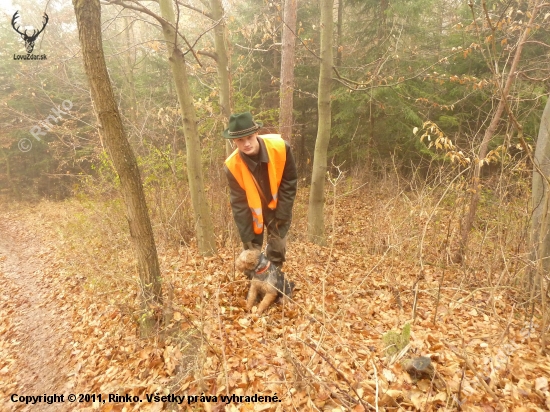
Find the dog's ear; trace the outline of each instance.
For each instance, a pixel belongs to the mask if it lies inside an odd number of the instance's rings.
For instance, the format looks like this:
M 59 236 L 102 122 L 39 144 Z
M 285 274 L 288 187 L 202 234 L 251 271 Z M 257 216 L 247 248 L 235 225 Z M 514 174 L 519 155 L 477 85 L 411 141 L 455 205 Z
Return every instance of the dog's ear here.
M 247 253 L 245 257 L 246 263 L 248 267 L 248 269 L 253 269 L 257 266 L 259 258 L 261 253 L 259 250 L 251 249 L 244 252 L 248 252 Z
M 246 263 L 247 257 L 247 250 L 245 250 L 238 256 L 235 262 L 236 270 L 240 272 L 242 272 L 247 269 L 247 261 Z
M 242 259 L 238 258 L 237 259 L 235 262 L 235 266 L 237 271 L 242 272 L 244 270 L 243 265 Z
M 247 270 L 254 270 L 257 264 L 260 252 L 258 250 L 248 249 L 250 250 L 245 250 L 240 254 L 235 263 L 237 271 L 243 272 Z

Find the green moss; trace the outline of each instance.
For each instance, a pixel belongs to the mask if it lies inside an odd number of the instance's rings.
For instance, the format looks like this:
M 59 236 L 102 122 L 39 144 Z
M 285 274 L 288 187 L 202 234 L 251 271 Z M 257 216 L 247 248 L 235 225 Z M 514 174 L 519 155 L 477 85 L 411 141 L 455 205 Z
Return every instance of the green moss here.
M 400 333 L 393 331 L 388 332 L 382 336 L 382 340 L 384 344 L 384 350 L 387 356 L 392 356 L 398 353 L 409 343 L 410 339 L 410 334 L 411 328 L 409 323 L 406 323 Z

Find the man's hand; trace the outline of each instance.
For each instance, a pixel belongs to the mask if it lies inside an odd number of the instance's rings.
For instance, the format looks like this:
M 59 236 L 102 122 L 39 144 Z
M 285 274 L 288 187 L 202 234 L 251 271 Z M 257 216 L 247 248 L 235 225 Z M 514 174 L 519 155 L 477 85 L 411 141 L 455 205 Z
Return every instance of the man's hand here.
M 278 229 L 283 226 L 287 224 L 289 221 L 290 220 L 276 219 L 276 225 L 277 229 Z
M 286 237 L 286 234 L 290 225 L 289 226 L 290 220 L 276 219 L 275 222 L 276 233 L 279 237 L 283 238 Z
M 242 244 L 244 245 L 243 246 L 244 250 L 249 250 L 253 249 L 257 250 L 261 250 L 261 245 L 258 245 L 252 242 L 246 242 Z
M 281 238 L 278 234 L 272 233 L 268 238 L 266 249 L 266 254 L 267 258 L 278 266 L 282 265 L 285 259 L 286 249 L 286 239 Z

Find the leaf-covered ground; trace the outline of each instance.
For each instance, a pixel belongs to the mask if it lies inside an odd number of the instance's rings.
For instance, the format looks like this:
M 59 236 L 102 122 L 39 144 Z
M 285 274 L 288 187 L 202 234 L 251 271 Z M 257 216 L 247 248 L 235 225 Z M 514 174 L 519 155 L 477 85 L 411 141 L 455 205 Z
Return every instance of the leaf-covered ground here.
M 52 270 L 58 266 L 53 259 L 51 242 L 43 242 L 40 225 L 29 231 L 17 220 L 24 215 L 3 214 L 0 222 L 0 410 L 20 409 L 21 405 L 10 402 L 11 395 L 50 394 L 68 392 L 73 388 L 74 379 L 69 374 L 70 347 L 72 340 L 72 333 L 69 315 L 72 300 L 67 300 L 66 278 L 58 276 L 51 276 Z M 39 410 L 50 411 L 67 410 L 63 405 L 43 404 Z
M 437 264 L 438 226 L 431 222 L 428 235 L 423 228 L 429 217 L 416 213 L 400 216 L 389 203 L 383 215 L 373 206 L 359 206 L 360 200 L 349 195 L 337 205 L 337 214 L 328 209 L 328 223 L 334 227 L 327 248 L 307 243 L 299 236 L 290 239 L 285 273 L 298 284 L 292 301 L 273 306 L 261 317 L 245 311 L 246 279 L 234 270 L 234 259 L 240 248 L 221 236 L 218 255 L 202 259 L 193 246 L 169 246 L 169 242 L 159 242 L 165 300 L 171 322 L 152 340 L 139 339 L 136 326 L 137 290 L 133 257 L 127 238 L 100 227 L 119 224 L 108 213 L 96 215 L 76 203 L 54 204 L 44 202 L 39 208 L 2 212 L 2 230 L 9 231 L 12 247 L 0 251 L 0 282 L 9 282 L 4 263 L 35 239 L 47 253 L 35 256 L 42 274 L 40 287 L 64 314 L 70 329 L 56 338 L 60 351 L 66 338 L 67 352 L 44 354 L 43 367 L 50 363 L 63 377 L 64 393 L 115 394 L 137 396 L 144 402 L 72 404 L 72 410 L 128 411 L 133 410 L 291 411 L 434 410 L 498 411 L 533 411 L 550 409 L 550 358 L 540 354 L 540 309 L 530 316 L 519 284 L 503 283 L 503 272 Z M 16 369 L 20 355 L 30 356 L 31 341 L 14 342 L 10 331 L 23 319 L 17 314 L 24 289 L 2 287 L 0 294 L 0 385 L 2 409 L 16 409 L 8 394 L 34 388 L 16 377 L 29 376 Z M 397 356 L 387 357 L 382 336 L 390 330 L 400 332 L 406 323 L 411 323 L 411 341 Z M 431 379 L 414 380 L 403 370 L 402 361 L 420 356 L 430 357 L 436 371 Z M 146 394 L 198 396 L 195 403 L 146 402 Z M 277 396 L 276 402 L 222 402 L 221 395 L 253 396 Z M 421 241 L 426 243 L 422 266 L 414 253 Z M 442 222 L 453 213 L 440 210 L 437 222 Z M 415 320 L 413 316 L 414 291 L 418 289 Z M 202 402 L 200 396 L 210 396 L 211 402 Z M 294 231 L 304 230 L 297 220 Z M 393 226 L 383 222 L 395 218 Z M 408 232 L 411 227 L 421 228 L 416 232 Z

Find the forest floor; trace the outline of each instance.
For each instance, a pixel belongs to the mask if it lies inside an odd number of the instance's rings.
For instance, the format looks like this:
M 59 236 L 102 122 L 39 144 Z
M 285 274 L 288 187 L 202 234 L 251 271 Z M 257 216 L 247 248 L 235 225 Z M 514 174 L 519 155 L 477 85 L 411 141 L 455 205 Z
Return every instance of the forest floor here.
M 70 390 L 72 381 L 69 375 L 68 362 L 70 358 L 70 349 L 68 345 L 72 340 L 72 331 L 70 321 L 67 315 L 68 305 L 59 289 L 59 278 L 46 276 L 43 267 L 52 267 L 51 252 L 36 229 L 32 232 L 27 231 L 24 223 L 18 220 L 22 215 L 13 216 L 8 213 L 3 215 L 0 220 L 0 393 L 0 410 L 36 409 L 25 404 L 11 402 L 11 396 L 15 393 L 17 401 L 21 395 L 60 394 Z M 47 411 L 71 410 L 63 405 L 49 404 L 41 404 L 38 409 Z
M 512 265 L 490 266 L 493 252 L 477 256 L 479 267 L 438 264 L 438 226 L 426 232 L 428 217 L 419 214 L 402 215 L 384 199 L 379 200 L 386 208 L 363 204 L 359 197 L 349 196 L 337 204 L 337 214 L 327 208 L 328 222 L 333 228 L 328 247 L 314 246 L 297 236 L 290 238 L 285 272 L 297 285 L 292 302 L 272 306 L 262 317 L 245 311 L 246 279 L 234 271 L 234 260 L 241 247 L 222 237 L 217 255 L 207 258 L 199 256 L 194 246 L 175 246 L 159 238 L 158 251 L 162 269 L 165 300 L 172 321 L 152 339 L 140 339 L 137 332 L 137 288 L 133 258 L 120 207 L 118 215 L 98 205 L 86 205 L 73 201 L 61 203 L 42 202 L 34 206 L 2 204 L 0 217 L 0 410 L 79 410 L 122 411 L 139 410 L 274 411 L 449 410 L 480 411 L 540 411 L 550 409 L 550 356 L 540 354 L 540 309 L 531 314 Z M 404 369 L 404 361 L 422 356 L 430 357 L 435 370 L 428 379 L 413 379 Z M 65 403 L 26 405 L 10 401 L 11 394 L 28 395 L 65 394 Z M 69 394 L 103 395 L 100 403 L 97 398 L 69 404 Z M 127 402 L 106 402 L 109 393 L 137 397 Z M 269 400 L 247 399 L 222 400 L 221 396 L 271 396 Z M 294 231 L 303 230 L 302 208 L 298 205 Z M 180 405 L 161 398 L 167 394 L 186 396 Z M 421 264 L 414 252 L 424 242 L 426 251 Z M 439 223 L 452 218 L 452 211 L 440 211 Z M 393 344 L 402 351 L 390 356 L 386 348 Z M 402 330 L 410 325 L 410 337 Z M 416 317 L 412 317 L 416 295 Z M 415 210 L 409 204 L 402 210 Z

